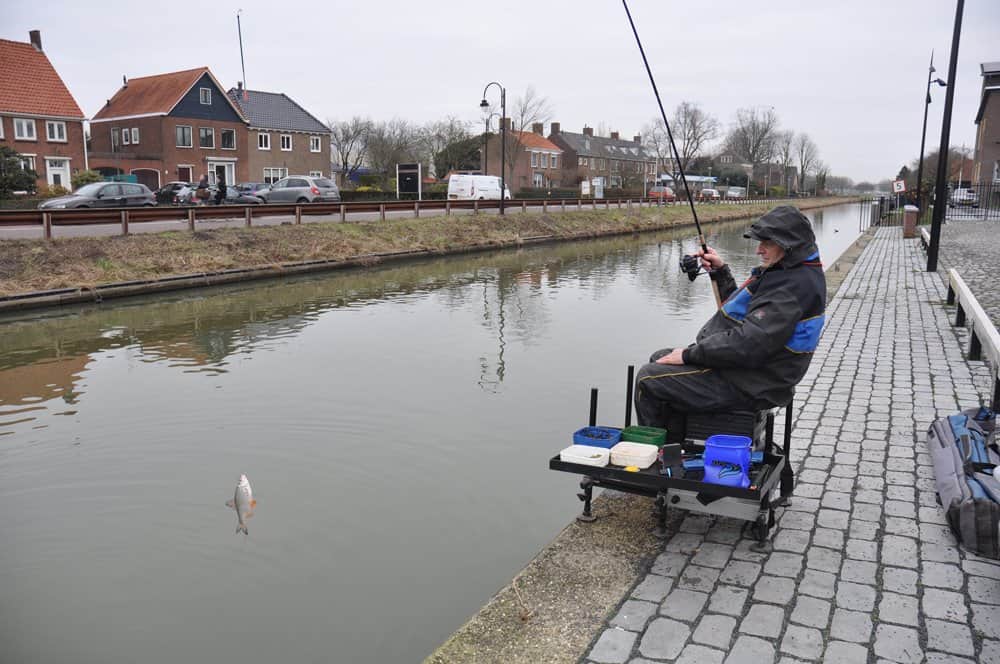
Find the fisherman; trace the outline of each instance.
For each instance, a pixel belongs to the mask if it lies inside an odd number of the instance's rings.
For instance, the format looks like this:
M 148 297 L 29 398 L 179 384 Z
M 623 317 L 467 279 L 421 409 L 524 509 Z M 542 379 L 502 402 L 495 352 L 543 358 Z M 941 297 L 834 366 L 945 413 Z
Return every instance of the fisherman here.
M 738 289 L 728 265 L 710 246 L 696 252 L 719 292 L 723 305 L 700 330 L 694 343 L 685 348 L 658 350 L 639 371 L 636 379 L 635 402 L 639 425 L 663 427 L 674 433 L 684 431 L 684 413 L 763 409 L 787 404 L 808 367 L 823 327 L 826 296 L 825 278 L 810 221 L 793 206 L 778 206 L 753 223 L 744 236 L 759 242 L 756 252 L 762 263 Z

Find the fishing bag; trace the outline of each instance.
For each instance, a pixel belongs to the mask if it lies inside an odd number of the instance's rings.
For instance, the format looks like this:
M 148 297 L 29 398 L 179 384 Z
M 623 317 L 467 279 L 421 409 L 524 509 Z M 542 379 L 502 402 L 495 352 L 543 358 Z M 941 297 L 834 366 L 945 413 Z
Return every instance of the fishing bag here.
M 1000 450 L 993 439 L 995 416 L 989 409 L 979 408 L 935 420 L 928 431 L 927 444 L 934 468 L 936 490 L 950 527 L 961 544 L 977 554 L 1000 560 L 1000 483 L 993 476 L 993 467 L 1000 463 Z

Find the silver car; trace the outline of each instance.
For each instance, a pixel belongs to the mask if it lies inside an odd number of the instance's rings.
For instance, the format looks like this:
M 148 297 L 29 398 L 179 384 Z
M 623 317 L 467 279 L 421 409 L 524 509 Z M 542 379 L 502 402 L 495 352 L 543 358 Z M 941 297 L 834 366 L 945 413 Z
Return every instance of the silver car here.
M 288 176 L 272 184 L 269 189 L 258 191 L 256 195 L 267 203 L 289 202 L 296 203 L 329 202 L 340 202 L 339 190 L 334 182 L 328 178 L 309 176 Z

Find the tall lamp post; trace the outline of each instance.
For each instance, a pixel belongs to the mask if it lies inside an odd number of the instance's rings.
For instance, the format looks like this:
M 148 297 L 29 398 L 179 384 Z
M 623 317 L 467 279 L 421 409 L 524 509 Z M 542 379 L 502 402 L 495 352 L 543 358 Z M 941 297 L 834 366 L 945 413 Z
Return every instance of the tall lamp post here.
M 933 65 L 933 50 L 929 67 L 924 111 L 921 143 L 917 177 L 916 196 L 916 203 L 922 213 L 925 209 L 922 196 L 922 175 L 924 154 L 928 111 L 931 100 L 930 91 L 932 83 L 936 83 L 942 87 L 948 85 L 945 81 L 939 78 L 935 79 L 930 78 L 936 70 Z
M 488 175 L 488 152 L 489 128 L 491 119 L 499 114 L 494 112 L 485 117 L 485 131 L 484 138 L 483 161 L 483 175 Z
M 486 99 L 486 93 L 489 88 L 494 85 L 498 87 L 500 91 L 501 105 L 501 129 L 500 133 L 501 139 L 501 186 L 499 212 L 500 215 L 504 215 L 506 189 L 505 178 L 506 137 L 507 125 L 505 103 L 505 88 L 499 83 L 494 81 L 484 86 L 483 97 L 479 107 L 485 110 L 489 108 L 489 104 Z

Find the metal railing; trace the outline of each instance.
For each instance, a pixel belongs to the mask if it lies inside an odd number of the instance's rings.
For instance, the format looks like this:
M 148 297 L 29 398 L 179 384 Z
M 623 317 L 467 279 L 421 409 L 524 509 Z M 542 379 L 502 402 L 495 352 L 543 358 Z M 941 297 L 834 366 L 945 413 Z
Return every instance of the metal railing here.
M 965 187 L 949 187 L 948 198 L 948 207 L 946 211 L 946 218 L 950 220 L 1000 220 L 1000 181 L 975 184 Z
M 1000 334 L 967 285 L 955 269 L 948 269 L 949 284 L 946 301 L 948 305 L 956 305 L 955 326 L 968 327 L 970 340 L 968 354 L 968 360 L 982 360 L 984 355 L 989 361 L 992 370 L 993 390 L 991 408 L 997 410 L 1000 406 L 1000 375 L 997 370 L 1000 365 Z

